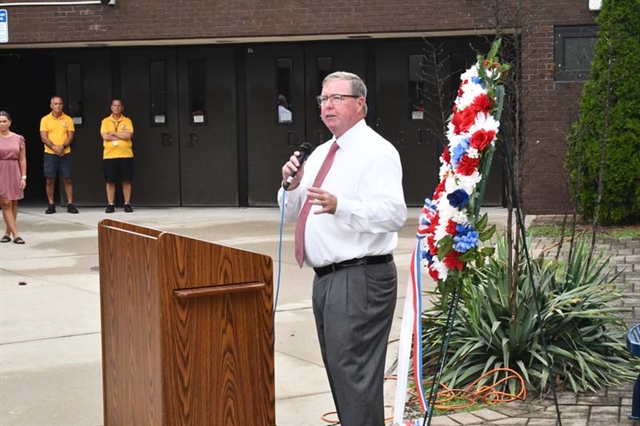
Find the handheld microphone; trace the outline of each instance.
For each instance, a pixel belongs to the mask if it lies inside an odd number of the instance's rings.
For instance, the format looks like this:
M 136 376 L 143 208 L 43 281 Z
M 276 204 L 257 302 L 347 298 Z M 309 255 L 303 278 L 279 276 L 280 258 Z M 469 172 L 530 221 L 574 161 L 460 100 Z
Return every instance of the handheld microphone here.
M 299 151 L 300 151 L 300 155 L 298 158 L 300 168 L 307 159 L 314 149 L 313 145 L 307 142 L 301 144 Z M 283 184 L 283 187 L 286 191 L 290 185 L 293 181 L 296 175 L 297 171 L 293 171 L 291 174 Z

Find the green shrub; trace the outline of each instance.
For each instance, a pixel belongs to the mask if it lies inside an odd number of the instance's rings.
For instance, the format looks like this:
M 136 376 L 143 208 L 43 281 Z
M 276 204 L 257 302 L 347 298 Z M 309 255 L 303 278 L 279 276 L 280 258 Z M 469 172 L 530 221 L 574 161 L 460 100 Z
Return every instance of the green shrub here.
M 519 259 L 521 273 L 518 279 L 515 316 L 511 312 L 509 296 L 510 282 L 506 263 L 507 253 L 505 238 L 501 236 L 496 253 L 482 269 L 475 270 L 474 282 L 468 282 L 464 286 L 448 348 L 447 358 L 441 382 L 451 388 L 463 388 L 488 371 L 498 368 L 511 368 L 523 377 L 528 392 L 539 394 L 548 390 L 550 376 L 560 386 L 576 392 L 598 389 L 636 378 L 639 366 L 626 349 L 625 340 L 626 326 L 620 315 L 623 309 L 619 307 L 623 289 L 607 276 L 608 260 L 599 256 L 591 265 L 587 265 L 588 251 L 585 243 L 579 242 L 569 263 L 563 264 L 548 260 L 534 260 L 531 265 L 535 286 L 535 294 L 524 257 Z M 434 371 L 443 338 L 443 328 L 447 315 L 436 300 L 435 307 L 423 313 L 423 333 L 425 378 Z M 482 385 L 491 386 L 509 374 L 501 372 L 489 376 Z M 552 365 L 550 373 L 543 347 L 543 331 Z M 515 380 L 509 380 L 503 390 L 517 393 Z M 543 326 L 538 321 L 534 301 L 534 293 L 540 307 Z
M 640 8 L 637 0 L 603 0 L 601 12 L 597 19 L 599 29 L 589 81 L 585 84 L 580 107 L 580 120 L 572 126 L 569 134 L 566 166 L 571 178 L 580 213 L 587 219 L 593 219 L 598 201 L 598 186 L 601 158 L 601 144 L 605 144 L 604 179 L 604 189 L 600 203 L 599 223 L 604 224 L 630 223 L 640 220 L 640 72 Z

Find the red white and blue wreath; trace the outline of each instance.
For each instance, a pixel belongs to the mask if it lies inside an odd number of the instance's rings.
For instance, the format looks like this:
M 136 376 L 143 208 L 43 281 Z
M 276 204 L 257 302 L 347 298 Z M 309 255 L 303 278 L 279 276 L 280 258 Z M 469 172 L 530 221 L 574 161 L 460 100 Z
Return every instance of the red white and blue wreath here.
M 487 227 L 488 215 L 478 217 L 486 180 L 490 167 L 500 124 L 499 120 L 502 109 L 503 88 L 500 84 L 500 78 L 509 67 L 497 62 L 496 55 L 500 42 L 496 41 L 487 57 L 479 56 L 477 63 L 461 75 L 461 81 L 446 132 L 448 143 L 440 157 L 439 183 L 431 199 L 426 199 L 419 220 L 416 245 L 412 258 L 401 332 L 398 365 L 398 377 L 395 402 L 394 423 L 403 424 L 410 354 L 413 350 L 414 368 L 414 379 L 421 408 L 425 412 L 428 407 L 422 381 L 421 275 L 424 269 L 437 284 L 438 292 L 449 293 L 454 285 L 465 279 L 466 265 L 470 262 L 483 263 L 485 258 L 493 254 L 493 247 L 480 248 L 480 242 L 490 239 L 496 227 Z

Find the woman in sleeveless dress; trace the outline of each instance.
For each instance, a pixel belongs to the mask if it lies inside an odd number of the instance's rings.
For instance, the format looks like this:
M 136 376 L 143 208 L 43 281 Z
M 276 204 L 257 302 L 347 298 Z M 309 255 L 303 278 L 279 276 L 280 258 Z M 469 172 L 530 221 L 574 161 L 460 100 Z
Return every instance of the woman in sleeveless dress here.
M 5 111 L 0 111 L 0 204 L 2 208 L 2 214 L 6 227 L 4 235 L 0 240 L 0 242 L 4 243 L 12 241 L 17 244 L 24 244 L 25 242 L 20 236 L 16 225 L 18 212 L 17 207 L 18 200 L 23 199 L 26 182 L 27 165 L 25 147 L 25 141 L 23 137 L 10 131 L 11 119 L 9 114 Z

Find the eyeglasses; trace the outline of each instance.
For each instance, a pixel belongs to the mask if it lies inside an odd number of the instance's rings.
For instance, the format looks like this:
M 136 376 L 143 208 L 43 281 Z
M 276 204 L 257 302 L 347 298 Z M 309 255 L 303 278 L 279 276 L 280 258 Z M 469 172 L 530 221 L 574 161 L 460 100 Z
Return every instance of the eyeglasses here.
M 344 100 L 346 98 L 359 98 L 360 96 L 355 95 L 333 94 L 335 95 L 327 96 L 317 96 L 316 100 L 317 98 L 318 105 L 322 106 L 322 105 L 328 103 L 326 102 L 330 101 L 335 105 L 341 104 Z

